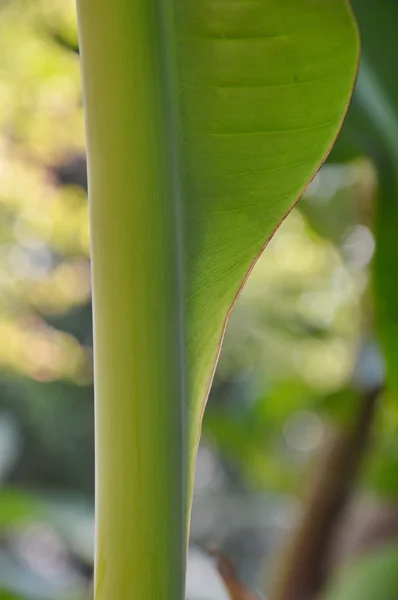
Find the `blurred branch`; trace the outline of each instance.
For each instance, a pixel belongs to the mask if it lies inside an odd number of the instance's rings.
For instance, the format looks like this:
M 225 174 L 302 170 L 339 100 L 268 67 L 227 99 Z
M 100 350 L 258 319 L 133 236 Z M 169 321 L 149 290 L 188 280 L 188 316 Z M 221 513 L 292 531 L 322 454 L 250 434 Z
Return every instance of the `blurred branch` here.
M 49 29 L 48 32 L 52 40 L 62 48 L 67 51 L 79 55 L 79 47 L 77 39 L 72 39 L 61 30 L 53 30 Z
M 216 558 L 218 570 L 229 593 L 231 600 L 258 600 L 258 598 L 250 593 L 244 586 L 239 579 L 234 566 L 228 557 L 221 553 L 220 549 L 214 548 L 210 548 L 209 550 L 212 555 Z
M 281 568 L 277 576 L 271 596 L 271 600 L 313 600 L 324 587 L 328 577 L 328 560 L 336 526 L 348 501 L 358 476 L 365 453 L 368 448 L 381 389 L 375 388 L 364 393 L 360 400 L 359 408 L 351 426 L 335 434 L 317 463 L 313 484 L 306 502 L 300 524 L 282 560 Z
M 54 22 L 50 23 L 42 20 L 38 25 L 39 31 L 43 38 L 48 38 L 63 50 L 67 52 L 78 56 L 80 52 L 77 32 L 74 28 L 72 31 L 68 27 L 64 27 L 59 23 Z
M 72 155 L 66 158 L 62 161 L 49 167 L 49 170 L 58 185 L 65 186 L 71 185 L 80 187 L 87 192 L 87 167 L 85 154 Z

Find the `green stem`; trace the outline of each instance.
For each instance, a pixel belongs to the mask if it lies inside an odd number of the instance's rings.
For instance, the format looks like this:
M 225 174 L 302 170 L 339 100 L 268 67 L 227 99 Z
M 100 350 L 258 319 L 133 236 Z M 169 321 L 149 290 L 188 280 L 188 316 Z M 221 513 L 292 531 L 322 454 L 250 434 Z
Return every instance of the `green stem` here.
M 173 118 L 166 82 L 170 50 L 165 45 L 165 29 L 170 21 L 160 0 L 77 0 L 86 115 L 92 243 L 95 358 L 96 418 L 96 549 L 95 600 L 181 600 L 184 596 L 186 537 L 185 393 L 182 294 L 178 195 L 173 177 L 176 154 L 168 127 Z

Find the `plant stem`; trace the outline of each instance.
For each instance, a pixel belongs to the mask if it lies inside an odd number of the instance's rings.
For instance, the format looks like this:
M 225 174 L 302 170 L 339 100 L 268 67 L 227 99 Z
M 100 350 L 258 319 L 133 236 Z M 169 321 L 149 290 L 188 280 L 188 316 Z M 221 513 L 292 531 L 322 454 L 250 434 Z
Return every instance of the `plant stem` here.
M 281 569 L 276 579 L 274 589 L 271 595 L 272 600 L 312 600 L 317 597 L 326 585 L 328 561 L 336 526 L 349 499 L 358 477 L 364 456 L 369 446 L 374 419 L 377 411 L 380 388 L 374 388 L 364 393 L 360 399 L 358 408 L 353 422 L 347 430 L 336 433 L 325 453 L 320 456 L 312 487 L 304 507 L 304 511 L 297 530 L 282 559 Z
M 182 294 L 178 191 L 174 178 L 175 151 L 168 128 L 172 118 L 166 80 L 170 52 L 164 45 L 164 30 L 170 21 L 161 0 L 77 0 L 86 118 L 92 246 L 94 323 L 96 462 L 96 535 L 95 600 L 182 600 L 184 595 L 186 536 L 185 394 Z

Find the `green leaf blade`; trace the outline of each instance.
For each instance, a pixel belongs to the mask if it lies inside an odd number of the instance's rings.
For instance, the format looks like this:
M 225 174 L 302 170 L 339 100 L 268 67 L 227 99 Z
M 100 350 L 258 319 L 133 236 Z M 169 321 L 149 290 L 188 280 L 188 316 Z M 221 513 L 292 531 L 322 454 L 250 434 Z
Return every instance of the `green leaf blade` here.
M 327 1 L 320 6 L 313 0 L 297 3 L 290 0 L 259 2 L 176 2 L 179 69 L 179 101 L 181 106 L 184 207 L 186 217 L 187 271 L 188 392 L 192 430 L 190 443 L 191 461 L 199 434 L 201 417 L 227 317 L 247 273 L 278 225 L 303 192 L 330 149 L 341 125 L 353 86 L 358 60 L 358 39 L 348 4 L 344 1 Z

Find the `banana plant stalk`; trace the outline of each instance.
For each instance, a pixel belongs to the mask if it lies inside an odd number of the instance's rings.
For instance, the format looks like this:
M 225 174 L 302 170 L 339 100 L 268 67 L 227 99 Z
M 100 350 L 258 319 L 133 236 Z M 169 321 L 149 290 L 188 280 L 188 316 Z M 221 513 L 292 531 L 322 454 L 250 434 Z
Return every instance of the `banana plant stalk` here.
M 179 241 L 179 198 L 174 192 L 174 150 L 166 125 L 174 119 L 169 111 L 164 77 L 168 60 L 160 48 L 163 33 L 159 29 L 159 4 L 146 0 L 113 2 L 83 0 L 79 5 L 79 14 L 88 146 L 91 211 L 96 387 L 95 423 L 96 433 L 96 561 L 95 600 L 119 600 L 131 598 L 169 600 L 183 598 L 186 530 L 185 508 L 186 500 L 185 402 L 182 286 Z
M 358 44 L 355 25 L 347 0 L 77 0 L 86 122 L 92 245 L 94 326 L 96 462 L 96 527 L 95 600 L 183 600 L 187 535 L 195 460 L 204 409 L 228 316 L 250 269 L 280 223 L 303 192 L 328 153 L 342 123 L 352 90 L 357 66 Z

